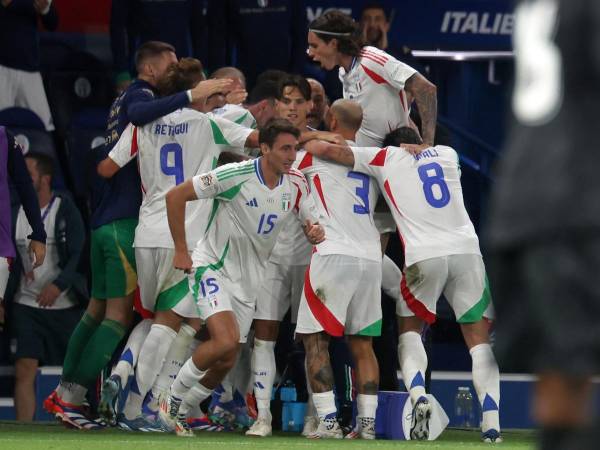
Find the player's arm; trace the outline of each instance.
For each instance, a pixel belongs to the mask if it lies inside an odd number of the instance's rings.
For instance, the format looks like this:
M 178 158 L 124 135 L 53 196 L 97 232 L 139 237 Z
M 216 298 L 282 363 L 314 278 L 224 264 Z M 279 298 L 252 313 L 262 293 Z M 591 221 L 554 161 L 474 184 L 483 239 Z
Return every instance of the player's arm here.
M 258 130 L 254 130 L 240 125 L 225 118 L 214 116 L 210 118 L 213 135 L 216 144 L 225 145 L 231 149 L 236 150 L 240 153 L 244 153 L 245 148 L 255 148 L 259 147 L 258 136 Z
M 326 131 L 319 131 L 317 130 L 311 131 L 306 130 L 301 132 L 299 139 L 299 144 L 301 145 L 308 142 L 312 140 L 321 140 L 340 145 L 344 145 L 346 142 L 342 136 L 338 134 Z
M 115 145 L 106 158 L 99 163 L 97 167 L 97 171 L 99 175 L 105 178 L 111 178 L 119 170 L 137 156 L 137 128 L 129 124 L 123 132 Z
M 166 195 L 167 217 L 170 230 L 174 243 L 174 248 L 175 252 L 173 260 L 173 264 L 176 269 L 184 270 L 186 273 L 190 273 L 192 266 L 192 261 L 188 252 L 185 227 L 185 217 L 186 203 L 197 199 L 192 179 L 189 179 L 170 190 Z
M 416 71 L 406 82 L 405 89 L 414 99 L 417 105 L 421 120 L 421 124 L 423 144 L 417 147 L 427 148 L 434 145 L 434 141 L 437 118 L 437 87 Z M 401 147 L 407 147 L 403 143 Z
M 303 176 L 293 183 L 297 187 L 297 192 L 293 210 L 301 224 L 305 235 L 308 241 L 313 245 L 317 245 L 325 240 L 325 232 L 323 227 L 320 223 L 323 218 L 320 214 L 310 193 L 307 179 Z
M 306 143 L 304 147 L 306 151 L 322 159 L 331 161 L 350 167 L 354 166 L 354 155 L 351 148 L 347 144 L 341 145 L 329 143 L 324 141 L 313 140 L 307 143 Z

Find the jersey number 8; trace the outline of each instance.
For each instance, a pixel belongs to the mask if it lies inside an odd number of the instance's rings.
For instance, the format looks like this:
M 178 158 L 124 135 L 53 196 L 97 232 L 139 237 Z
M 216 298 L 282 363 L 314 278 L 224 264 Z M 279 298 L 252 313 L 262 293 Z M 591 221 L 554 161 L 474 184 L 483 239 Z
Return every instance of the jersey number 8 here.
M 418 173 L 423 185 L 423 192 L 428 203 L 435 208 L 441 208 L 447 205 L 450 200 L 450 192 L 447 184 L 444 178 L 444 173 L 442 168 L 438 163 L 432 162 L 418 167 Z

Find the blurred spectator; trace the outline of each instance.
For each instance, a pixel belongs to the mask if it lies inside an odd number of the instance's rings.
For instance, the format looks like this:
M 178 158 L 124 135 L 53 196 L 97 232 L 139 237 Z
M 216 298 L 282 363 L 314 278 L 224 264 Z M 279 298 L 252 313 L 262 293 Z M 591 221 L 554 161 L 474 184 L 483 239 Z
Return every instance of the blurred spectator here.
M 325 116 L 329 108 L 329 99 L 328 99 L 322 84 L 314 78 L 307 78 L 311 88 L 311 97 L 313 105 L 307 116 L 307 120 L 308 126 L 318 130 L 324 130 L 325 126 L 324 122 Z
M 237 66 L 246 74 L 248 86 L 253 87 L 258 74 L 267 69 L 279 69 L 292 72 L 301 72 L 305 61 L 306 39 L 306 9 L 304 0 L 271 0 L 267 1 L 245 0 L 208 0 L 207 22 L 209 39 L 208 44 L 208 64 L 212 69 L 229 65 Z
M 423 73 L 423 68 L 412 55 L 410 48 L 404 45 L 392 43 L 388 40 L 388 35 L 391 28 L 392 22 L 388 13 L 382 4 L 376 1 L 372 1 L 366 3 L 363 7 L 360 18 L 360 25 L 362 29 L 365 45 L 373 46 L 384 51 Z
M 31 234 L 27 236 L 31 241 L 29 250 L 35 259 L 33 267 L 37 267 L 43 263 L 46 251 L 46 233 L 40 216 L 38 201 L 33 187 L 31 178 L 27 170 L 20 147 L 16 142 L 13 135 L 0 125 L 0 210 L 3 214 L 0 214 L 0 331 L 3 327 L 5 318 L 4 304 L 3 300 L 9 276 L 9 269 L 15 254 L 15 250 L 12 237 L 12 227 L 11 218 L 8 213 L 11 209 L 11 199 L 12 187 L 21 200 L 27 219 L 33 230 Z
M 87 301 L 86 277 L 77 271 L 85 241 L 84 225 L 80 213 L 69 196 L 52 190 L 53 159 L 47 155 L 30 152 L 25 159 L 39 202 L 42 220 L 47 233 L 47 254 L 44 264 L 33 270 L 28 251 L 28 236 L 31 230 L 22 207 L 15 211 L 15 239 L 18 255 L 11 278 L 21 278 L 13 300 L 11 315 L 11 332 L 16 343 L 15 384 L 15 397 L 16 419 L 22 421 L 32 421 L 35 413 L 35 398 L 34 383 L 38 365 L 61 365 L 63 360 L 70 336 L 83 312 L 81 304 Z
M 55 130 L 40 72 L 38 17 L 46 30 L 53 31 L 58 27 L 58 15 L 50 0 L 0 0 L 0 67 L 0 109 L 16 106 L 27 108 L 36 113 L 42 119 L 47 131 Z
M 117 88 L 120 93 L 131 83 L 131 71 L 134 67 L 134 50 L 145 42 L 154 40 L 166 42 L 174 47 L 177 54 L 181 57 L 195 57 L 202 60 L 200 53 L 205 44 L 202 34 L 204 30 L 203 0 L 118 0 L 112 2 L 110 25 L 111 45 Z

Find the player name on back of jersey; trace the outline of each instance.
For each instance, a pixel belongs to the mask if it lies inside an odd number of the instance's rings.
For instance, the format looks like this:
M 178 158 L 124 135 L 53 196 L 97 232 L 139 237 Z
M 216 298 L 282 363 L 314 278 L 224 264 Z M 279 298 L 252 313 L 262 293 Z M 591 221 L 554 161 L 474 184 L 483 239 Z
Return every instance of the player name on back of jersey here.
M 188 132 L 189 124 L 186 122 L 174 125 L 162 124 L 158 123 L 154 125 L 154 134 L 159 135 L 175 136 L 176 135 L 187 134 Z
M 420 153 L 413 156 L 416 161 L 427 158 L 439 157 L 440 156 L 438 152 L 435 147 L 431 147 L 429 148 L 424 150 Z

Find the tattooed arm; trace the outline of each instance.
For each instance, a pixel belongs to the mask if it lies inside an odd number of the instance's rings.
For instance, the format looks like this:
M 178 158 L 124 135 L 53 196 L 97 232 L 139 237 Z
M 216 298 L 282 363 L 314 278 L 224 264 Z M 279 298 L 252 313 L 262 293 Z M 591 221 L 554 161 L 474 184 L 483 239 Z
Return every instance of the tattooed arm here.
M 427 146 L 433 146 L 434 140 L 437 117 L 437 90 L 436 86 L 427 80 L 427 79 L 417 72 L 406 81 L 405 89 L 416 102 L 422 122 L 421 126 L 422 134 L 422 139 Z

